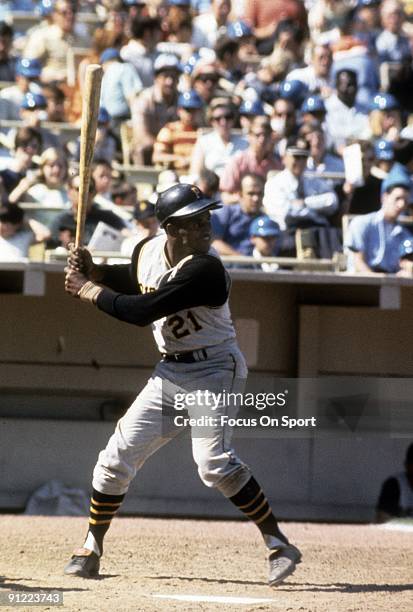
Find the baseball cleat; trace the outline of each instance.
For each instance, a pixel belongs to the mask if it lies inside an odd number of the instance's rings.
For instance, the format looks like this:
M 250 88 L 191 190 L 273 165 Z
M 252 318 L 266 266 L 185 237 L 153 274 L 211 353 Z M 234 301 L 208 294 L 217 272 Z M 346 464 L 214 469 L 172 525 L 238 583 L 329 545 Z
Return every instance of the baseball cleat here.
M 97 554 L 94 552 L 85 548 L 82 548 L 75 550 L 69 562 L 64 569 L 64 574 L 86 578 L 96 578 L 99 574 L 100 560 Z
M 301 562 L 301 552 L 294 545 L 288 545 L 284 547 L 270 552 L 269 561 L 269 585 L 273 587 L 278 585 L 294 572 L 297 564 Z

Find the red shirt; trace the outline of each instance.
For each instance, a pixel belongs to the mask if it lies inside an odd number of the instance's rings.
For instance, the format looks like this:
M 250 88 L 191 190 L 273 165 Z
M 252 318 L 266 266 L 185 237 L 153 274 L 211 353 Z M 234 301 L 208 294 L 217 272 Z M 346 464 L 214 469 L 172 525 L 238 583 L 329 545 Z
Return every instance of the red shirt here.
M 255 156 L 249 148 L 245 150 L 237 152 L 232 158 L 225 168 L 221 177 L 220 184 L 220 190 L 224 192 L 235 193 L 240 191 L 242 177 L 246 174 L 252 173 L 261 176 L 265 179 L 269 171 L 276 170 L 281 170 L 283 167 L 280 160 L 271 156 L 258 162 Z

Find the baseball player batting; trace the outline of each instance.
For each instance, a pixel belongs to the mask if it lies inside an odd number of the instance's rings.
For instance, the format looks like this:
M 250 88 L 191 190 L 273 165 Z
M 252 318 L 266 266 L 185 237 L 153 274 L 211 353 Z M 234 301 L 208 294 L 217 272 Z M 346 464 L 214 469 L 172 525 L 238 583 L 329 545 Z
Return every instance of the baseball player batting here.
M 147 458 L 183 429 L 169 426 L 171 420 L 165 416 L 175 410 L 174 398 L 178 392 L 199 389 L 238 392 L 244 388 L 247 374 L 246 364 L 237 344 L 228 304 L 230 279 L 219 257 L 211 247 L 210 211 L 220 207 L 218 202 L 207 197 L 195 185 L 179 184 L 164 191 L 157 199 L 156 214 L 165 233 L 142 241 L 135 248 L 130 265 L 95 265 L 87 249 L 80 247 L 71 249 L 66 270 L 65 289 L 71 295 L 122 321 L 140 326 L 152 325 L 154 337 L 162 357 L 145 387 L 119 422 L 105 449 L 100 452 L 93 474 L 93 484 L 88 531 L 82 548 L 76 550 L 64 570 L 66 574 L 90 578 L 98 576 L 104 537 L 126 494 L 130 483 Z M 222 402 L 215 408 L 214 418 L 207 428 L 191 427 L 192 450 L 200 478 L 205 485 L 217 489 L 259 528 L 268 551 L 269 565 L 269 584 L 274 587 L 293 573 L 301 558 L 301 553 L 280 530 L 264 493 L 249 469 L 231 448 L 232 431 L 223 415 L 236 416 L 237 406 Z M 197 407 L 187 408 L 190 416 L 196 412 Z

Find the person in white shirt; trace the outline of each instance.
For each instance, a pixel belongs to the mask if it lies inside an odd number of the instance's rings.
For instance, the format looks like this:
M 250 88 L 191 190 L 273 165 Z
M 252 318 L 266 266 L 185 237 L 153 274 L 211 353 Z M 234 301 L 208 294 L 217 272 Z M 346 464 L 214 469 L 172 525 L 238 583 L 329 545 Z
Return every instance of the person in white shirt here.
M 248 142 L 246 138 L 232 133 L 232 129 L 236 118 L 235 114 L 236 110 L 233 104 L 226 99 L 220 98 L 216 98 L 211 104 L 209 108 L 209 117 L 213 130 L 208 133 L 199 136 L 194 148 L 192 158 L 189 174 L 194 177 L 198 177 L 205 168 L 214 171 L 220 178 L 228 161 L 237 151 L 244 150 L 248 147 Z
M 337 212 L 338 204 L 337 194 L 333 190 L 325 191 L 325 182 L 314 176 L 306 177 L 304 173 L 310 153 L 307 142 L 301 138 L 293 137 L 287 141 L 287 146 L 283 159 L 285 169 L 274 176 L 270 177 L 265 184 L 263 204 L 266 212 L 271 218 L 279 224 L 281 230 L 285 230 L 289 226 L 329 226 L 327 218 Z
M 202 14 L 195 18 L 193 24 L 193 31 L 191 43 L 193 47 L 198 49 L 203 47 L 210 48 L 214 48 L 218 36 L 225 33 L 229 15 L 231 11 L 231 0 L 212 0 L 211 7 L 211 11 Z
M 307 86 L 309 93 L 319 93 L 325 98 L 329 96 L 332 92 L 331 77 L 331 70 L 333 59 L 332 51 L 328 44 L 317 44 L 313 46 L 311 54 L 311 61 L 309 65 L 301 68 L 297 68 L 288 73 L 287 80 L 298 80 L 302 82 Z
M 326 99 L 325 104 L 327 110 L 326 121 L 326 126 L 329 138 L 330 138 L 337 153 L 341 154 L 348 141 L 352 139 L 368 139 L 370 136 L 370 130 L 368 116 L 365 110 L 356 102 L 356 98 L 358 86 L 356 72 L 346 69 L 342 69 L 336 73 L 336 92 Z

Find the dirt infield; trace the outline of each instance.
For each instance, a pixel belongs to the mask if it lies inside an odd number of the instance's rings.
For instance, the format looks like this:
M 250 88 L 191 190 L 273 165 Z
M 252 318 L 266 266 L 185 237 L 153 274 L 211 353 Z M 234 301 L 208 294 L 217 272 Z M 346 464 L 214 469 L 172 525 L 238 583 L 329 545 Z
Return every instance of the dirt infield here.
M 51 518 L 4 515 L 0 517 L 0 594 L 6 591 L 36 593 L 43 589 L 62 591 L 65 610 L 80 611 L 119 612 L 253 610 L 273 610 L 311 612 L 351 612 L 356 611 L 387 612 L 411 612 L 413 608 L 413 534 L 390 531 L 374 526 L 307 524 L 292 523 L 284 525 L 286 533 L 303 551 L 303 561 L 294 575 L 276 589 L 270 589 L 266 583 L 267 569 L 262 541 L 254 526 L 243 522 L 189 521 L 136 518 L 116 519 L 107 537 L 100 579 L 88 580 L 63 576 L 62 570 L 73 548 L 82 544 L 87 520 L 75 518 Z M 48 610 L 63 609 L 52 606 L 18 607 L 0 609 Z

